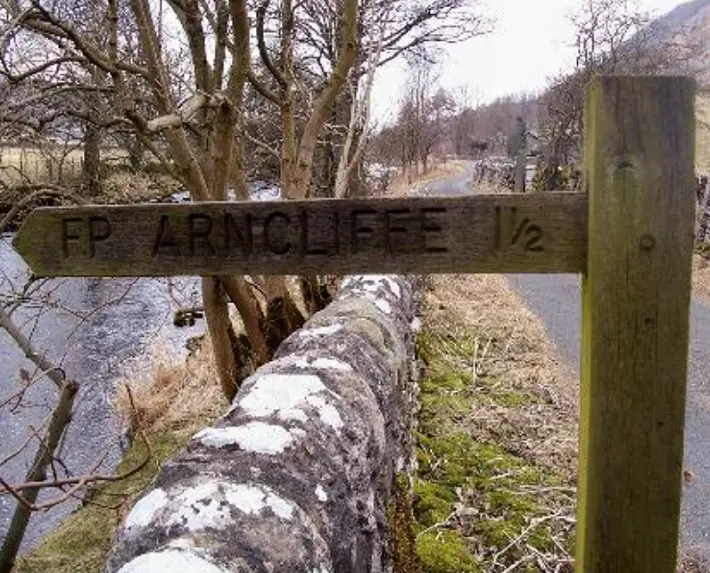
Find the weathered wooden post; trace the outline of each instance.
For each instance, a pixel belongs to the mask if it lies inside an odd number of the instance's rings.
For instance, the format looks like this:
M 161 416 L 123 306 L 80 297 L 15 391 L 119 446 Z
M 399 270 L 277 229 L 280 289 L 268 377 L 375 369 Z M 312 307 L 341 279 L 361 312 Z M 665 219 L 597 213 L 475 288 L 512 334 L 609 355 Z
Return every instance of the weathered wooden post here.
M 694 85 L 691 79 L 674 77 L 603 77 L 595 79 L 589 88 L 585 113 L 585 172 L 589 195 L 588 262 L 583 284 L 582 391 L 577 549 L 577 571 L 584 573 L 674 573 L 676 566 L 683 452 L 694 205 Z

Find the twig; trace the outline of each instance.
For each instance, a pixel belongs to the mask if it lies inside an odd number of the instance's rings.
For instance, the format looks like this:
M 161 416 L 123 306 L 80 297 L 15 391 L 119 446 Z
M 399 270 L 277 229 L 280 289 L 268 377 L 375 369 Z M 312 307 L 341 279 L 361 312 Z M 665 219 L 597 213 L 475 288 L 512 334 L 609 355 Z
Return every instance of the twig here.
M 12 485 L 0 478 L 0 494 L 7 493 L 17 498 L 21 497 L 19 493 L 27 490 L 31 491 L 50 488 L 56 488 L 61 489 L 66 486 L 72 486 L 64 495 L 39 505 L 26 504 L 34 511 L 47 509 L 65 501 L 80 488 L 92 483 L 103 482 L 115 482 L 122 481 L 141 471 L 149 462 L 153 454 L 151 445 L 143 429 L 138 427 L 137 432 L 147 449 L 145 457 L 137 466 L 121 474 L 115 475 L 106 475 L 93 473 L 81 476 L 61 478 L 62 479 L 28 481 L 24 483 Z M 126 388 L 132 411 L 136 412 L 134 400 L 130 386 L 126 384 Z
M 83 198 L 61 187 L 49 184 L 35 185 L 35 190 L 30 193 L 18 201 L 0 221 L 0 233 L 2 233 L 17 214 L 23 207 L 38 198 L 43 196 L 61 199 L 71 199 L 74 203 L 82 205 L 86 203 Z M 22 189 L 32 189 L 32 185 L 21 186 Z
M 435 529 L 448 526 L 453 519 L 459 514 L 455 509 L 444 521 L 434 524 L 426 528 L 417 534 L 417 538 L 426 533 Z
M 533 555 L 528 554 L 501 572 L 502 573 L 510 573 L 516 569 L 521 565 L 535 558 L 535 556 Z
M 505 547 L 494 556 L 493 561 L 493 566 L 497 563 L 498 559 L 504 555 L 508 551 L 522 540 L 526 538 L 534 529 L 546 522 L 561 516 L 563 512 L 557 512 L 557 513 L 532 520 L 531 524 L 527 527 Z

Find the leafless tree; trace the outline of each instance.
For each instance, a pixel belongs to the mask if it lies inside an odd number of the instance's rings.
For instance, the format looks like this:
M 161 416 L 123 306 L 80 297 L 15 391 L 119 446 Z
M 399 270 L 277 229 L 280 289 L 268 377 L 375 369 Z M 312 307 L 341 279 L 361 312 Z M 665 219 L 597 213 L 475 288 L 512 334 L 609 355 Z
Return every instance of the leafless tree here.
M 546 146 L 543 163 L 538 173 L 538 188 L 555 189 L 564 184 L 560 179 L 560 168 L 578 161 L 580 153 L 585 86 L 596 74 L 631 73 L 653 74 L 685 71 L 698 47 L 681 39 L 682 34 L 669 36 L 653 26 L 650 14 L 639 9 L 638 3 L 630 0 L 584 0 L 579 10 L 572 17 L 575 33 L 575 44 L 577 53 L 575 70 L 572 74 L 558 78 L 543 97 L 547 107 L 547 120 L 544 125 Z

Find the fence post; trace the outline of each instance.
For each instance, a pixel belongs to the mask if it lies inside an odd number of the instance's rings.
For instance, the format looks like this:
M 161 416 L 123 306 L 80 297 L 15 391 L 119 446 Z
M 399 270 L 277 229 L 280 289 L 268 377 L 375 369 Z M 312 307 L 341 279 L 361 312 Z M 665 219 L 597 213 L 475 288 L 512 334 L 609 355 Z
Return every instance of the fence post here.
M 589 237 L 587 271 L 583 281 L 582 385 L 580 432 L 580 465 L 577 544 L 577 571 L 584 573 L 671 573 L 675 571 L 680 508 L 694 212 L 694 81 L 678 77 L 631 77 L 613 76 L 596 78 L 589 87 L 585 110 L 584 167 L 589 196 Z

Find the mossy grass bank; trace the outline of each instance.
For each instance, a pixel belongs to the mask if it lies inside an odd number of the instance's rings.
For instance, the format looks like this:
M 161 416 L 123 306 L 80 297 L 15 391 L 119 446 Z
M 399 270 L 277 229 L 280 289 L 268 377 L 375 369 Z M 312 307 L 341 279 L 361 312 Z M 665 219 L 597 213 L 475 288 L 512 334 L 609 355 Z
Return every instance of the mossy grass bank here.
M 427 573 L 530 571 L 573 571 L 576 458 L 576 381 L 556 360 L 541 327 L 501 277 L 485 276 L 448 277 L 432 279 L 426 298 L 424 327 L 419 336 L 418 351 L 426 370 L 421 386 L 417 439 L 417 471 L 414 477 L 414 530 L 420 571 Z

